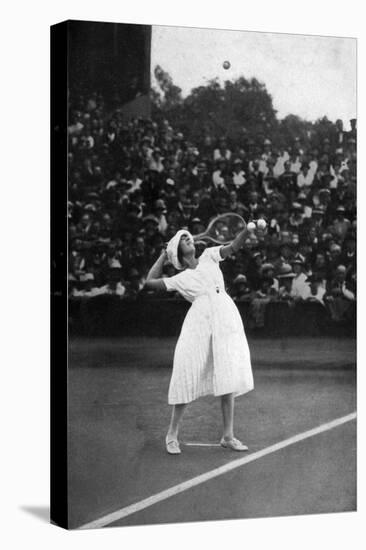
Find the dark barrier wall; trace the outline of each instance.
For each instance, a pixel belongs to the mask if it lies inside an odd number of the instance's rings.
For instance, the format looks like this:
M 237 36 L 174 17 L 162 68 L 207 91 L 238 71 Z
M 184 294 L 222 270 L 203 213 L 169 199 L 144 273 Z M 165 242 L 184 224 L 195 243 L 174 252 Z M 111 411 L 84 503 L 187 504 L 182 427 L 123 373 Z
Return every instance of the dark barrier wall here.
M 133 100 L 138 96 L 148 94 L 150 87 L 150 66 L 151 26 L 117 23 L 112 23 L 81 21 L 68 21 L 69 39 L 69 86 L 72 93 L 102 92 L 105 100 L 112 103 L 118 99 L 118 104 Z
M 181 300 L 161 300 L 157 299 L 125 301 L 112 296 L 99 296 L 85 300 L 70 300 L 69 311 L 69 328 L 70 336 L 173 336 L 178 336 L 185 316 L 190 306 L 188 302 Z M 258 329 L 251 329 L 249 321 L 249 303 L 236 303 L 241 315 L 247 332 L 254 335 L 258 333 L 269 337 L 282 336 L 322 336 L 329 335 L 354 337 L 356 332 L 356 312 L 354 308 L 350 316 L 351 321 L 336 323 L 331 320 L 328 313 L 322 305 L 314 303 L 300 303 L 290 307 L 285 303 L 269 303 L 266 310 L 264 328 Z

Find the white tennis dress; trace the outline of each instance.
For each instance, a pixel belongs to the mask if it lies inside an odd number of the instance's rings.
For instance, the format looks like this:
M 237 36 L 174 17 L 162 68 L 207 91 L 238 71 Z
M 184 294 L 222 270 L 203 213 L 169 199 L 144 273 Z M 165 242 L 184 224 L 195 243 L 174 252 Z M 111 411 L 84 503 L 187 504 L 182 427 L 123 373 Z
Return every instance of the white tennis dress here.
M 249 349 L 241 317 L 235 304 L 225 290 L 223 276 L 218 262 L 222 260 L 219 246 L 204 250 L 195 269 L 187 269 L 172 277 L 163 279 L 168 291 L 177 291 L 192 304 L 185 318 L 175 350 L 172 375 L 169 389 L 168 404 L 188 403 L 206 394 L 221 395 L 233 392 L 236 396 L 252 390 L 254 386 Z

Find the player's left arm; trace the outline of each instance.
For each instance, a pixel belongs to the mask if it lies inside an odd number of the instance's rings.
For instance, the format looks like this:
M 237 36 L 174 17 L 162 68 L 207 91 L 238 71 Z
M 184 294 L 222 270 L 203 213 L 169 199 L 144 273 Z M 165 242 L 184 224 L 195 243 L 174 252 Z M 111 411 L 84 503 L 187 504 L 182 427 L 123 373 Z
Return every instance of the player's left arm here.
M 238 252 L 243 246 L 247 237 L 248 237 L 249 233 L 248 229 L 246 228 L 239 233 L 238 234 L 232 242 L 226 245 L 221 246 L 220 250 L 220 254 L 223 259 L 227 258 L 229 256 Z

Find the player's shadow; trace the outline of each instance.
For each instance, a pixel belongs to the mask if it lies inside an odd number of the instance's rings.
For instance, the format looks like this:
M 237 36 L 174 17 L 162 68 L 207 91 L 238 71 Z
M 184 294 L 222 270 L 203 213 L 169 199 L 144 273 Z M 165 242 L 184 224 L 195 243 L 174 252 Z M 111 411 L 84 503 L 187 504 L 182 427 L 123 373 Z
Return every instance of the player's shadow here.
M 48 506 L 20 506 L 20 509 L 25 512 L 30 514 L 45 522 L 49 523 L 50 521 L 50 511 Z

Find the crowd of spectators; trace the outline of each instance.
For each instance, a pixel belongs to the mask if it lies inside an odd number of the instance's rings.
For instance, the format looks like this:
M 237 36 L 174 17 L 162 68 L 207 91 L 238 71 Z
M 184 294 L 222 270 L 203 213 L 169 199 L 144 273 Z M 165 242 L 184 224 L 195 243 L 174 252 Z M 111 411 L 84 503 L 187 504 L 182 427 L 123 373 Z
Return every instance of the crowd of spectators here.
M 243 139 L 234 144 L 226 138 L 203 129 L 201 139 L 193 143 L 166 120 L 137 119 L 126 120 L 119 108 L 109 114 L 99 93 L 88 97 L 78 97 L 71 100 L 69 120 L 69 173 L 68 196 L 69 240 L 69 293 L 71 298 L 83 299 L 105 294 L 131 299 L 149 297 L 143 288 L 146 275 L 165 243 L 181 228 L 188 228 L 193 235 L 204 231 L 210 219 L 219 213 L 236 212 L 246 220 L 263 217 L 267 220 L 267 230 L 258 231 L 249 236 L 242 250 L 222 264 L 228 291 L 235 301 L 248 301 L 254 326 L 263 326 L 265 306 L 270 302 L 284 301 L 291 305 L 303 301 L 317 302 L 326 309 L 335 321 L 346 319 L 356 298 L 356 183 L 357 137 L 356 121 L 351 119 L 351 131 L 345 132 L 341 120 L 329 124 L 326 133 L 308 132 L 306 136 L 292 138 L 280 148 L 267 137 L 243 134 Z M 163 274 L 168 277 L 176 272 L 168 263 Z

